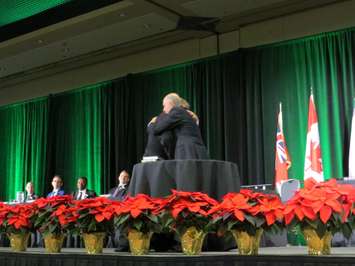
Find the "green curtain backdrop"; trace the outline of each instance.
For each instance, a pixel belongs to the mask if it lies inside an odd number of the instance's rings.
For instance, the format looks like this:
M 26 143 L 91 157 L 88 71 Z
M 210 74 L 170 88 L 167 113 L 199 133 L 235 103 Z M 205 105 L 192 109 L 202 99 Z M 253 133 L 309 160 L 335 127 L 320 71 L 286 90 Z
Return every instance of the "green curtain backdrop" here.
M 143 73 L 132 74 L 122 78 L 29 102 L 0 108 L 0 144 L 1 148 L 0 163 L 0 185 L 6 189 L 0 191 L 2 200 L 13 198 L 17 190 L 22 190 L 27 179 L 33 180 L 39 194 L 44 195 L 51 189 L 51 178 L 56 172 L 64 177 L 66 192 L 74 191 L 78 176 L 88 176 L 89 187 L 102 194 L 115 184 L 117 174 L 123 169 L 132 170 L 133 165 L 141 160 L 145 145 L 147 123 L 162 110 L 161 101 L 165 94 L 175 91 L 188 100 L 200 119 L 200 127 L 211 158 L 236 162 L 239 166 L 242 184 L 273 183 L 274 173 L 274 158 L 276 131 L 276 118 L 279 102 L 283 102 L 284 131 L 292 162 L 289 176 L 302 180 L 307 126 L 308 102 L 312 86 L 318 113 L 323 162 L 325 177 L 342 177 L 348 174 L 348 153 L 352 108 L 352 100 L 355 95 L 354 67 L 355 30 L 350 29 L 256 48 L 243 49 L 227 54 Z
M 278 102 L 282 101 L 284 112 L 284 127 L 286 139 L 292 160 L 291 177 L 303 179 L 304 158 L 306 141 L 309 96 L 311 86 L 313 89 L 315 102 L 318 114 L 324 174 L 326 178 L 335 177 L 339 178 L 348 175 L 348 154 L 352 109 L 352 100 L 355 94 L 354 71 L 353 65 L 355 61 L 353 55 L 355 40 L 354 31 L 344 31 L 340 32 L 325 34 L 300 40 L 293 41 L 277 45 L 253 49 L 247 52 L 253 55 L 257 54 L 256 58 L 250 61 L 250 56 L 246 56 L 246 65 L 258 63 L 258 70 L 254 72 L 260 82 L 258 87 L 261 97 L 262 129 L 264 153 L 261 158 L 265 158 L 265 168 L 264 173 L 269 183 L 272 179 L 273 168 L 272 157 L 275 148 L 269 144 L 275 140 L 276 114 L 278 106 Z M 246 74 L 247 79 L 253 79 L 253 75 Z
M 73 92 L 53 96 L 49 98 L 50 108 L 49 126 L 48 134 L 50 141 L 50 146 L 51 150 L 48 154 L 47 179 L 48 188 L 50 188 L 51 177 L 55 174 L 61 175 L 64 180 L 64 186 L 66 193 L 70 193 L 76 189 L 76 179 L 81 176 L 86 176 L 88 179 L 88 186 L 101 194 L 101 168 L 102 133 L 103 129 L 102 124 L 102 94 L 107 84 L 104 83 Z
M 1 127 L 0 134 L 0 188 L 0 199 L 15 199 L 16 191 L 22 191 L 27 181 L 33 181 L 36 190 L 41 192 L 45 185 L 46 154 L 47 142 L 48 105 L 45 99 L 35 101 L 6 107 L 0 108 L 0 123 Z

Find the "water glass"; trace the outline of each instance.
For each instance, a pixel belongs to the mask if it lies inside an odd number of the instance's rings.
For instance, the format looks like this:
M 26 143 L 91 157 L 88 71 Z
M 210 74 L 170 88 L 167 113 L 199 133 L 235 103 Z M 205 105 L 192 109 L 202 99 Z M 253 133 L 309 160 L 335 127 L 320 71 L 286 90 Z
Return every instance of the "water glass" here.
M 16 201 L 20 203 L 23 203 L 25 200 L 25 196 L 23 191 L 20 191 L 16 192 Z

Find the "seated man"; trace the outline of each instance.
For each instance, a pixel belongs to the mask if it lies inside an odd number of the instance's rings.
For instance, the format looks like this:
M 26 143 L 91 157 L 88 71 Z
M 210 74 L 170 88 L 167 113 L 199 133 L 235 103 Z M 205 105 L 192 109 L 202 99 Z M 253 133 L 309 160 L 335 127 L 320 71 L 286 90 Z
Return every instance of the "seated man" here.
M 77 181 L 77 191 L 73 192 L 72 195 L 74 199 L 79 200 L 85 199 L 88 198 L 93 198 L 97 196 L 95 192 L 95 191 L 87 189 L 87 177 L 79 177 Z
M 26 193 L 25 200 L 26 202 L 29 201 L 35 200 L 39 197 L 34 193 L 34 189 L 33 184 L 30 180 L 26 185 Z
M 130 177 L 129 173 L 125 170 L 124 170 L 117 176 L 118 185 L 109 191 L 110 197 L 112 199 L 121 201 L 125 199 L 127 195 L 128 187 L 130 179 Z M 122 251 L 128 251 L 128 241 L 124 234 L 119 230 L 117 229 L 115 232 L 114 236 L 113 236 L 116 248 L 115 251 L 119 252 Z
M 52 186 L 53 188 L 52 192 L 48 193 L 47 198 L 55 196 L 62 196 L 66 194 L 62 188 L 63 184 L 63 181 L 60 175 L 55 175 L 53 178 L 52 182 Z
M 127 194 L 130 177 L 129 173 L 125 170 L 123 170 L 119 175 L 117 178 L 118 184 L 117 186 L 111 189 L 110 188 L 109 195 L 110 193 L 110 198 L 113 199 L 121 201 L 124 200 Z

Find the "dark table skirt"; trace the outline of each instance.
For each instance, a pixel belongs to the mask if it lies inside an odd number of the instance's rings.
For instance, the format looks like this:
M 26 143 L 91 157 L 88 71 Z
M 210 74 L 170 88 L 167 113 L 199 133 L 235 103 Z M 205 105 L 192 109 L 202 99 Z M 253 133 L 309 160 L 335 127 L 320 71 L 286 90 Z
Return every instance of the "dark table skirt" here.
M 240 179 L 237 165 L 235 163 L 213 160 L 167 160 L 165 161 L 149 162 L 136 164 L 133 169 L 132 178 L 129 188 L 129 195 L 134 196 L 140 193 L 147 194 L 156 197 L 162 197 L 170 194 L 171 189 L 175 189 L 185 191 L 197 191 L 204 192 L 216 199 L 221 199 L 226 193 L 239 191 L 240 185 Z

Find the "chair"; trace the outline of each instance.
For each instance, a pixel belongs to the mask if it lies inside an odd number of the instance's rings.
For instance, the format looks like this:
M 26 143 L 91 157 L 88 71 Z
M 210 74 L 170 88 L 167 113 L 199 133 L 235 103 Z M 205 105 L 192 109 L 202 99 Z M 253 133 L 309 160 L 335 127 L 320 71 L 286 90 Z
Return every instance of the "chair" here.
M 289 179 L 282 182 L 280 188 L 280 197 L 282 202 L 285 202 L 292 198 L 296 192 L 297 191 L 300 189 L 300 181 L 296 179 Z

